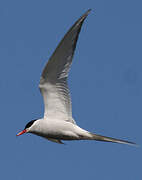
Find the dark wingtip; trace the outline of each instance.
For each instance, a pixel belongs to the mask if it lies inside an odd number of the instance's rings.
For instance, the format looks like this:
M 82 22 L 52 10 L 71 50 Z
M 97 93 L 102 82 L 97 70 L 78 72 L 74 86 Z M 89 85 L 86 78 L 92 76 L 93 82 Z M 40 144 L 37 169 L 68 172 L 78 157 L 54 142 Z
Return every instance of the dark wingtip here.
M 76 25 L 80 25 L 80 28 L 82 24 L 87 17 L 91 10 L 92 9 L 88 9 L 80 18 L 76 21 L 72 27 L 73 29 Z
M 87 10 L 86 12 L 87 16 L 91 11 L 92 9 L 91 8 Z
M 91 9 L 88 9 L 82 16 L 82 18 L 86 18 L 91 11 Z

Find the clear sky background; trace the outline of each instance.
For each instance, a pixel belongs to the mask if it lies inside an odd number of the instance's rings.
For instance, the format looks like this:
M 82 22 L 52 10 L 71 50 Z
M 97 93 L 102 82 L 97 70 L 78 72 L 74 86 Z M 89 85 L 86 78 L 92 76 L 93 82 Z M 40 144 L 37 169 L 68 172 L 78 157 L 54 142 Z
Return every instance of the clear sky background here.
M 74 180 L 79 179 L 84 180 L 88 179 L 101 180 L 142 180 L 142 9 L 141 11 L 142 3 L 140 0 L 79 0 L 73 0 L 69 1 L 65 0 L 11 0 L 1 0 L 0 4 L 0 108 L 1 123 L 0 130 L 1 135 L 0 156 L 0 179 L 7 180 L 7 179 L 20 180 L 30 179 L 38 180 L 51 179 Z M 33 119 L 39 118 L 43 116 L 43 100 L 38 88 L 39 79 L 44 66 L 59 42 L 66 32 L 77 19 L 89 8 L 93 8 L 91 12 L 83 25 L 77 45 L 73 63 L 69 78 L 69 85 L 71 90 L 73 109 L 73 115 L 76 120 L 78 125 L 92 132 L 104 135 L 133 141 L 141 146 L 138 148 L 119 144 L 105 143 L 92 141 L 70 142 L 66 142 L 66 145 L 60 145 L 30 134 L 24 135 L 20 137 L 16 137 L 16 133 L 23 129 L 27 122 Z

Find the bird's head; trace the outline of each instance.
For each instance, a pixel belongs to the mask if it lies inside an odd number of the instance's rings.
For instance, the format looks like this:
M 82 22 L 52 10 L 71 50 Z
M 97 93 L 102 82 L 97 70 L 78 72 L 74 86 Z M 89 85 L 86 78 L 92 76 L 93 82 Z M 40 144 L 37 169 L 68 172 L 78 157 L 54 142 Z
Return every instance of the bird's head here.
M 16 135 L 17 136 L 19 136 L 25 133 L 31 132 L 31 130 L 34 124 L 37 119 L 35 120 L 33 120 L 27 123 L 24 129 L 25 130 L 23 130 Z

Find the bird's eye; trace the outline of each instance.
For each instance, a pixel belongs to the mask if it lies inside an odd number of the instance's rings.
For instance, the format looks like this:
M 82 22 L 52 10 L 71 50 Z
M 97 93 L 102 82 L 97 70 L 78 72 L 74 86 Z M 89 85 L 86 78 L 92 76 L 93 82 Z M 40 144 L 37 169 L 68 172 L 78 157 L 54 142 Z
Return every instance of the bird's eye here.
M 26 124 L 28 125 L 25 126 L 25 130 L 26 129 L 32 126 L 32 124 L 38 119 L 34 120 L 33 120 Z

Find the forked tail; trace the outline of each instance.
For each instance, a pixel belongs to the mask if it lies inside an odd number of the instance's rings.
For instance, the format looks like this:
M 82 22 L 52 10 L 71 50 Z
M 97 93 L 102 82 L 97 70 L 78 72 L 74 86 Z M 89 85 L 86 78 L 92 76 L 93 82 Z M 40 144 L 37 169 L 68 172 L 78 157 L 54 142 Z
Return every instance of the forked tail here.
M 137 146 L 137 144 L 133 142 L 122 140 L 114 138 L 104 136 L 91 133 L 90 132 L 91 138 L 90 137 L 91 140 L 102 141 L 107 142 L 118 143 L 132 145 Z

